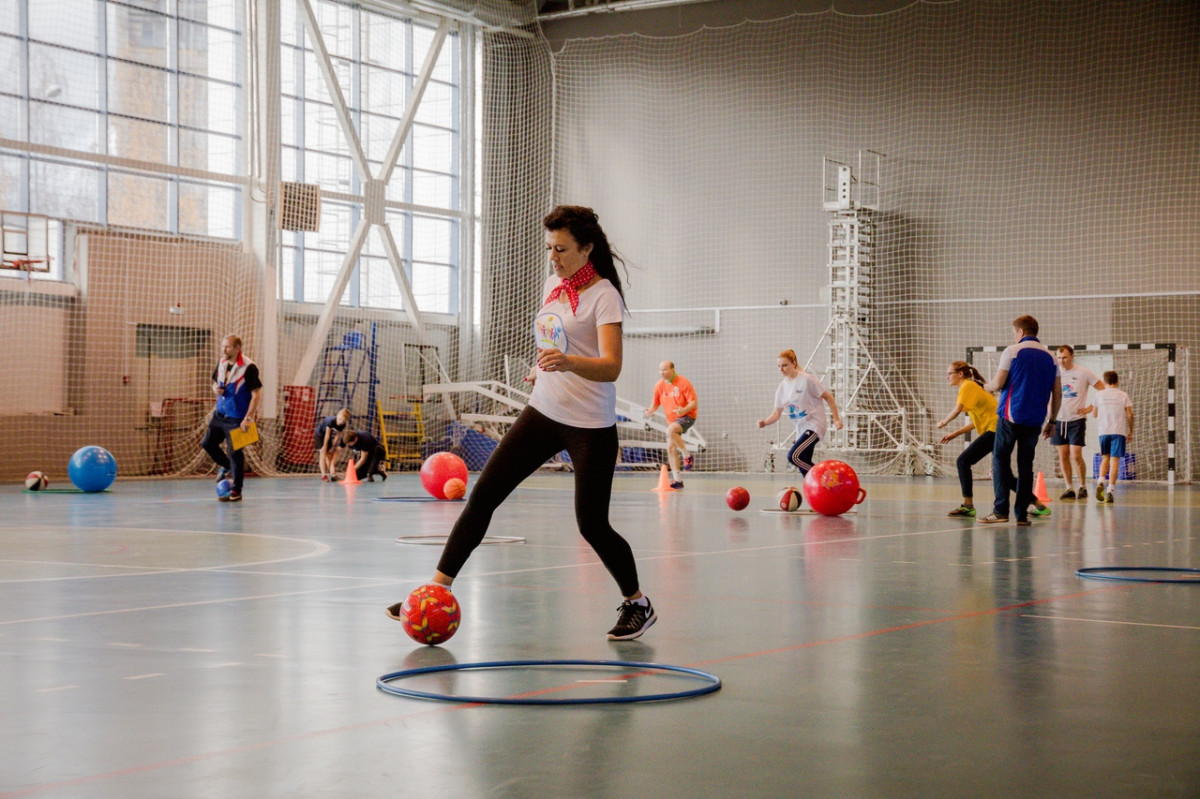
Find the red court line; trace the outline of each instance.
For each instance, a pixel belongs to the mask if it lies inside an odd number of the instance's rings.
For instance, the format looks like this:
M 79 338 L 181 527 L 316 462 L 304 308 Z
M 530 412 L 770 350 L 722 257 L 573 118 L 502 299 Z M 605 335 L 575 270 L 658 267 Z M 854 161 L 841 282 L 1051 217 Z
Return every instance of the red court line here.
M 461 703 L 412 714 L 406 714 L 286 737 L 122 769 L 55 782 L 29 786 L 0 794 L 0 799 L 12 799 L 67 787 L 72 787 L 124 776 L 129 776 L 221 757 L 235 755 L 292 743 L 316 739 L 336 734 L 409 720 L 413 717 L 483 706 L 478 703 Z M 1008 605 L 992 609 L 959 614 L 843 636 L 719 658 L 688 664 L 689 669 L 856 640 L 933 625 L 1005 613 L 1013 610 L 1101 593 L 1129 589 L 1133 586 L 1115 585 Z M 513 698 L 523 698 L 568 690 L 576 686 L 571 684 L 557 687 L 550 687 L 513 695 Z M 637 672 L 626 676 L 639 676 Z
M 1128 588 L 1128 586 L 1112 586 L 1087 591 L 1083 591 L 1019 603 L 986 610 L 962 613 L 944 617 L 877 629 L 854 634 L 754 652 L 728 656 L 689 664 L 693 668 L 757 657 L 794 651 L 824 645 L 868 638 L 880 635 L 916 629 L 927 626 L 1005 613 L 1018 609 L 1105 592 L 1111 588 Z

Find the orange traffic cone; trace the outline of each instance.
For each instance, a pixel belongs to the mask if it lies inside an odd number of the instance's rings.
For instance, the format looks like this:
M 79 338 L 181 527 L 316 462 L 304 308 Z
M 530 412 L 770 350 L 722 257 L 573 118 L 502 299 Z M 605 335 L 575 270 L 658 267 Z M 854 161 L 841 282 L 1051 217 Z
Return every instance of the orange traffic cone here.
M 1036 499 L 1043 504 L 1049 503 L 1051 501 L 1048 495 L 1043 472 L 1039 472 L 1035 481 L 1034 494 Z
M 659 492 L 671 492 L 675 490 L 670 485 L 670 480 L 667 466 L 664 463 L 661 467 L 658 484 L 652 491 Z
M 347 462 L 345 475 L 343 479 L 343 483 L 349 485 L 358 484 L 362 482 L 358 477 L 356 473 L 355 462 L 353 458 L 349 458 Z

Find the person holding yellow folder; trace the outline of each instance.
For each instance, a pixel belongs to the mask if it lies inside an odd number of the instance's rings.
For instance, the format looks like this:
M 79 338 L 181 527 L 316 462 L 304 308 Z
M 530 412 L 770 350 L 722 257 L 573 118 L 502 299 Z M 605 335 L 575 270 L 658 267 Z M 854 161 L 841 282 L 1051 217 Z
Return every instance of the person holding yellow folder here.
M 219 497 L 220 501 L 241 502 L 245 467 L 243 446 L 258 439 L 254 419 L 260 402 L 262 386 L 257 365 L 242 353 L 242 341 L 238 336 L 229 335 L 222 342 L 222 358 L 212 373 L 212 389 L 216 397 L 216 405 L 201 446 L 218 466 L 218 481 L 231 477 L 233 490 L 226 496 Z M 228 443 L 229 455 L 222 449 L 222 443 Z

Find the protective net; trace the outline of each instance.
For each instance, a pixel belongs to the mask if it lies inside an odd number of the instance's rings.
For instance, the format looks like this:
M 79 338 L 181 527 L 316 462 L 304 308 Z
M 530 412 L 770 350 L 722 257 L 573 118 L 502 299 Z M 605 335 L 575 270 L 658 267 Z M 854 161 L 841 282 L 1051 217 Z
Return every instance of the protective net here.
M 214 402 L 209 380 L 224 336 L 237 333 L 263 373 L 262 440 L 250 450 L 258 474 L 313 472 L 314 422 L 348 407 L 354 428 L 380 437 L 394 468 L 416 465 L 433 450 L 455 449 L 478 469 L 523 399 L 522 380 L 533 354 L 530 321 L 546 271 L 540 218 L 555 202 L 591 205 L 628 266 L 625 367 L 618 383 L 624 463 L 654 469 L 662 457 L 662 416 L 643 422 L 661 360 L 671 360 L 699 391 L 700 420 L 688 437 L 699 470 L 784 470 L 790 426 L 756 427 L 772 410 L 778 352 L 790 348 L 833 392 L 847 422 L 816 451 L 878 474 L 951 471 L 960 444 L 939 445 L 934 423 L 955 404 L 944 367 L 968 357 L 988 375 L 1017 315 L 1035 315 L 1046 343 L 1094 347 L 1082 362 L 1097 373 L 1114 367 L 1135 404 L 1137 479 L 1190 480 L 1195 381 L 1186 359 L 1200 338 L 1197 198 L 1200 191 L 1199 11 L 1191 4 L 1112 4 L 1097 2 L 916 3 L 890 14 L 857 17 L 831 12 L 657 36 L 579 37 L 580 23 L 538 30 L 532 3 L 421 2 L 415 8 L 307 0 L 68 0 L 58 4 L 0 1 L 0 202 L 3 230 L 0 327 L 8 336 L 0 412 L 9 424 L 0 467 L 9 478 L 38 468 L 60 478 L 74 449 L 92 443 L 114 452 L 122 475 L 194 475 L 214 468 L 197 446 Z M 1056 473 L 1051 448 L 1039 448 L 1038 470 Z
M 638 35 L 572 39 L 573 29 L 547 32 L 564 40 L 555 56 L 555 201 L 593 204 L 630 264 L 628 340 L 619 394 L 648 400 L 659 360 L 670 359 L 695 385 L 701 401 L 697 427 L 708 441 L 699 468 L 751 471 L 785 465 L 786 421 L 760 432 L 754 424 L 772 410 L 776 353 L 793 348 L 849 410 L 846 429 L 818 447 L 817 457 L 838 456 L 869 472 L 952 471 L 962 440 L 940 446 L 932 426 L 955 405 L 944 369 L 972 348 L 1011 344 L 1010 321 L 1026 313 L 1038 318 L 1046 344 L 1173 343 L 1180 354 L 1197 345 L 1198 229 L 1184 220 L 1197 208 L 1197 163 L 1182 156 L 1197 144 L 1198 13 L 1194 6 L 1080 3 L 917 3 L 885 16 L 854 17 L 831 12 L 661 37 Z M 1142 375 L 1127 384 L 1139 411 L 1138 477 L 1168 479 L 1165 354 L 1127 355 L 1114 365 Z M 1190 479 L 1191 410 L 1173 415 L 1178 478 Z M 1178 373 L 1175 401 L 1195 390 L 1195 377 Z M 847 202 L 839 204 L 839 167 L 849 167 Z M 1053 477 L 1052 448 L 1042 446 L 1038 467 Z

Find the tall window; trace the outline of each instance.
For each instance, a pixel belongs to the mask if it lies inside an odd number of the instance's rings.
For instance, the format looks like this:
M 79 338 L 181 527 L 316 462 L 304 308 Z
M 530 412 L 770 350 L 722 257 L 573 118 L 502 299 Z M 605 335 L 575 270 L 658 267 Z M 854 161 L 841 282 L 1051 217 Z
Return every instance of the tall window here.
M 197 171 L 237 177 L 242 172 L 242 1 L 229 0 L 0 0 L 0 136 L 29 143 L 29 150 L 0 150 L 0 207 L 69 220 L 225 238 L 240 237 L 242 190 L 231 181 L 213 180 Z M 126 159 L 149 164 L 121 163 Z
M 356 171 L 301 16 L 292 0 L 283 0 L 281 49 L 283 180 L 320 184 L 323 194 L 320 233 L 284 233 L 284 272 L 281 287 L 285 299 L 307 302 L 324 302 L 340 269 L 351 235 L 359 223 L 361 204 L 353 199 L 362 193 L 362 178 Z M 456 313 L 458 308 L 459 229 L 461 204 L 459 36 L 451 34 L 444 44 L 386 191 L 386 201 L 429 209 L 388 207 L 387 220 L 421 312 Z M 339 85 L 373 173 L 377 175 L 399 124 L 434 36 L 434 29 L 414 20 L 387 16 L 350 5 L 318 1 L 313 6 Z M 402 309 L 402 296 L 375 229 L 368 236 L 342 302 L 352 306 Z

